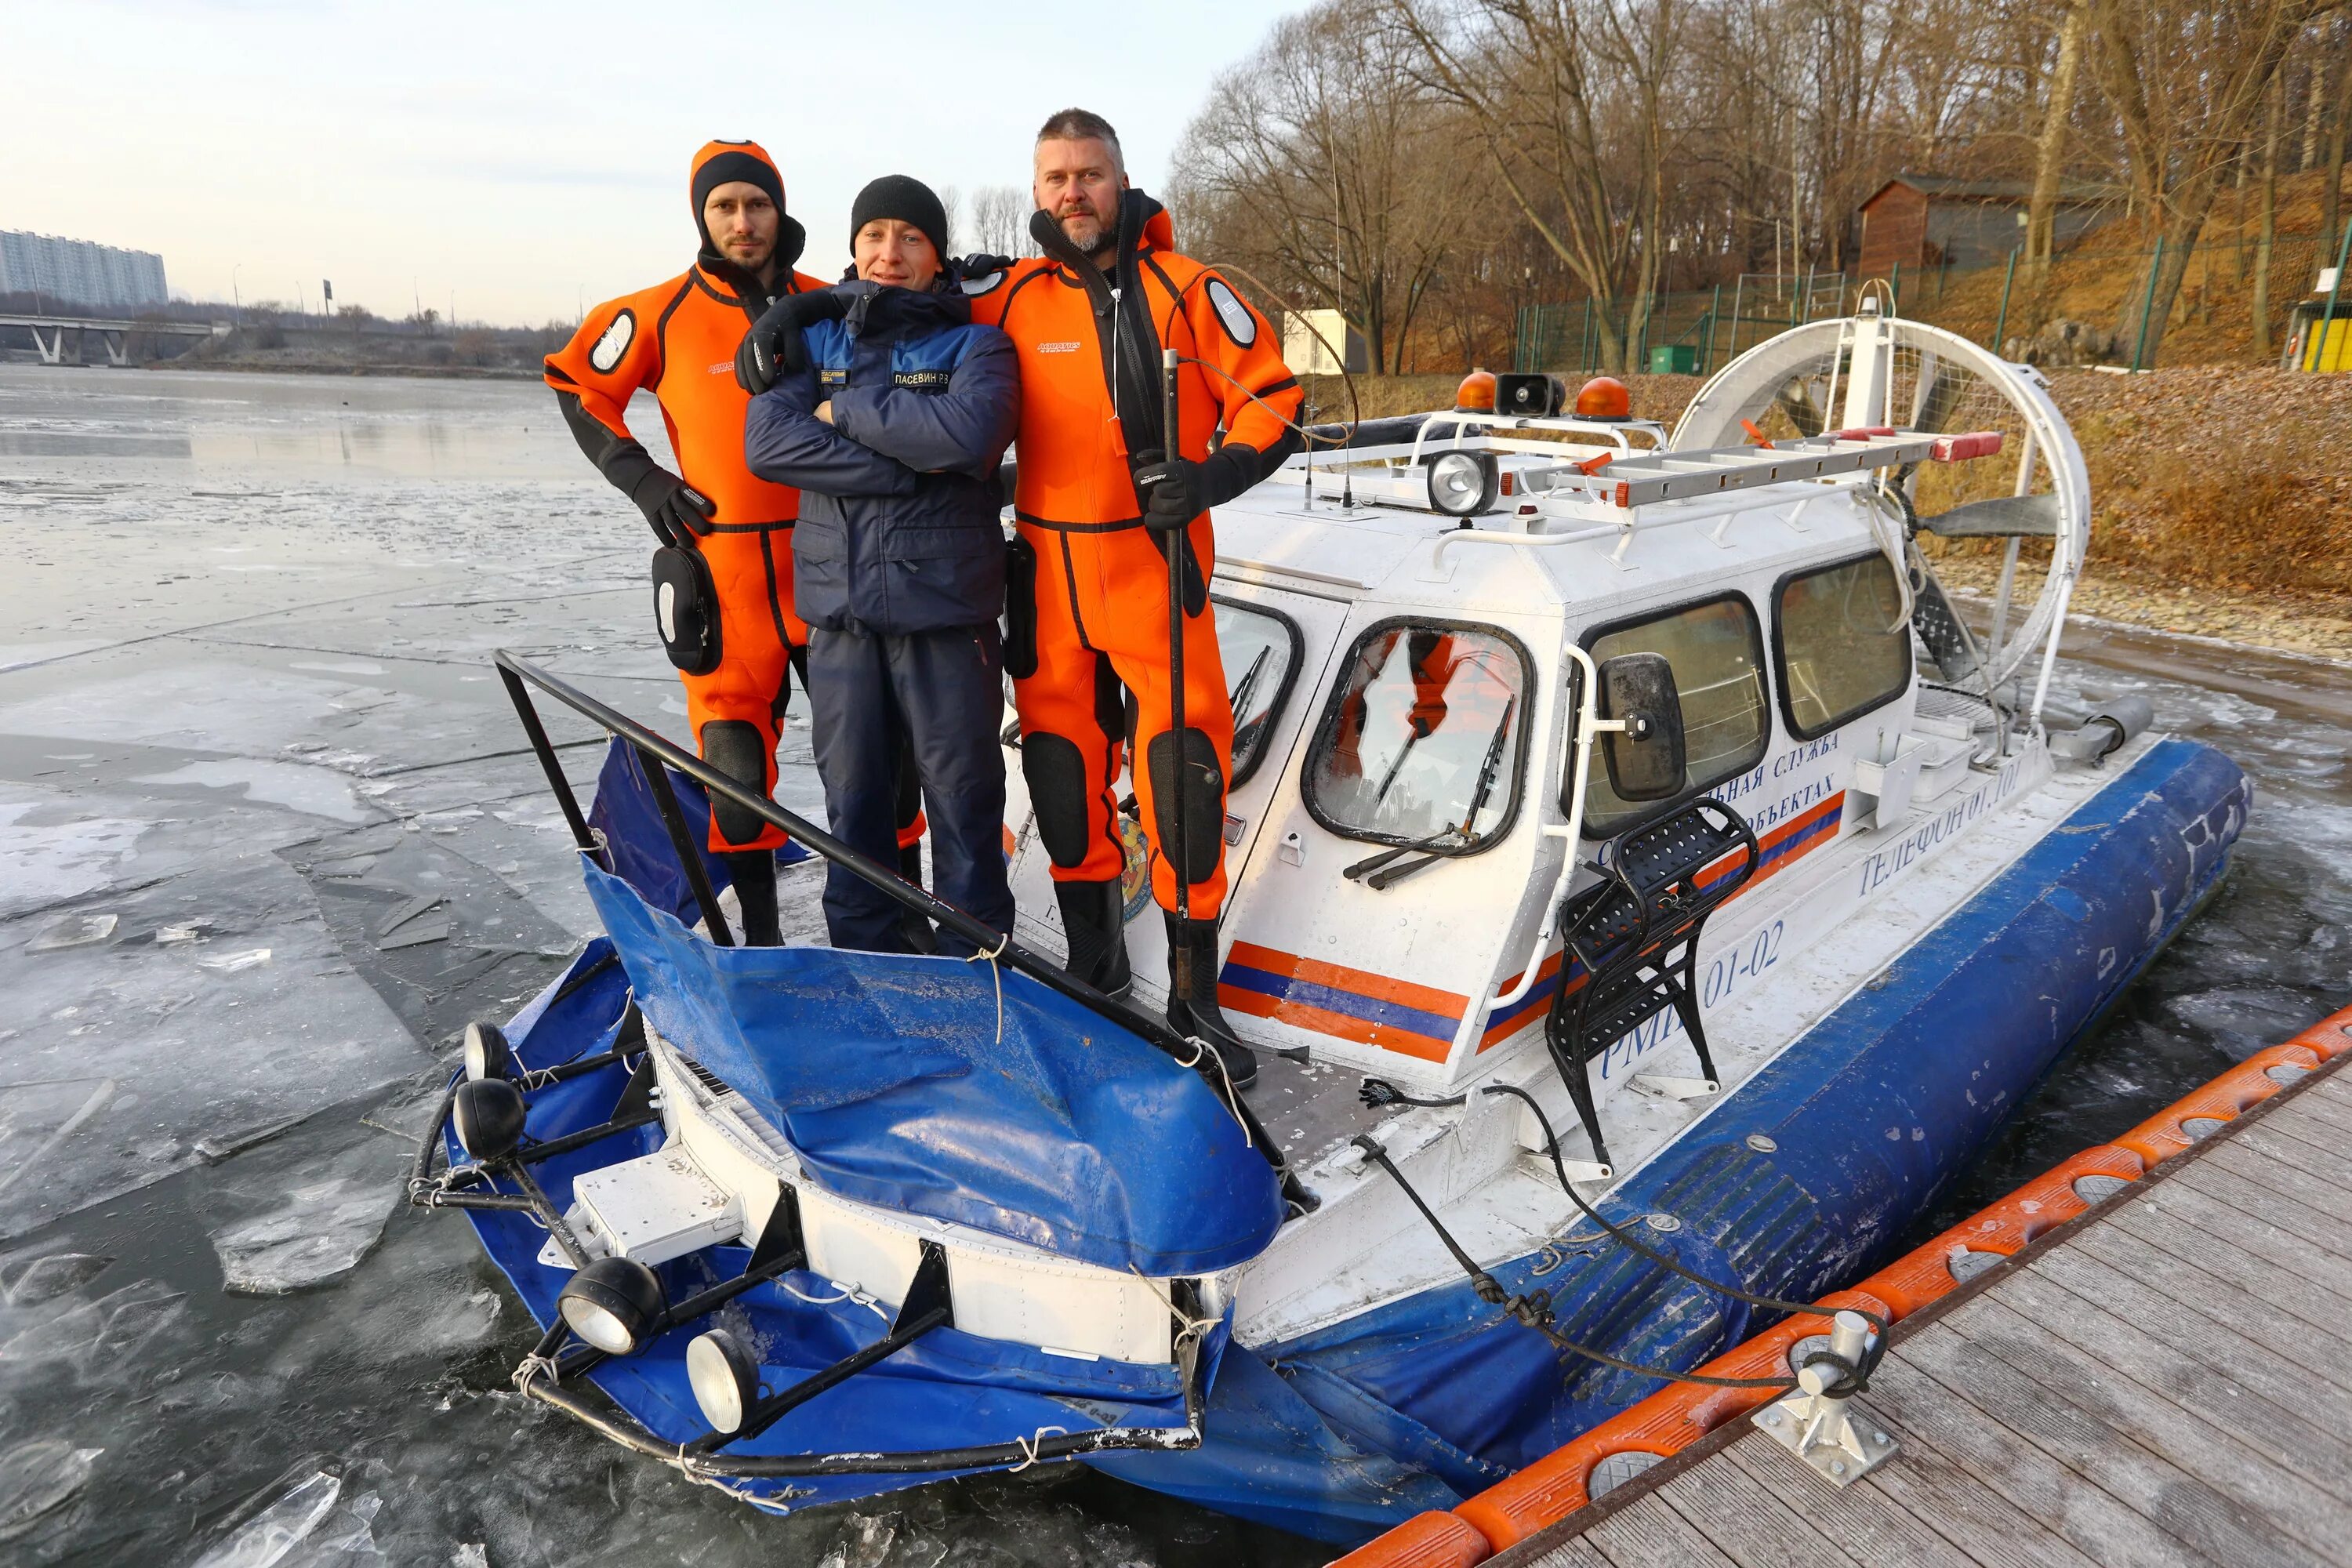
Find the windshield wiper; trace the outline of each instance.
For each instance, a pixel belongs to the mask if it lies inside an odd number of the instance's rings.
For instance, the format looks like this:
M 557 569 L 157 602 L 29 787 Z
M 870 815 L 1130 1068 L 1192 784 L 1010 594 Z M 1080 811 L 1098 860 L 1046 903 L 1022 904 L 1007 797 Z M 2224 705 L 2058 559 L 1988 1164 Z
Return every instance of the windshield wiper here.
M 1343 879 L 1362 880 L 1376 890 L 1382 890 L 1443 858 L 1453 858 L 1475 840 L 1475 824 L 1491 795 L 1516 705 L 1516 696 L 1507 701 L 1483 760 L 1476 788 L 1460 823 L 1418 842 L 1385 849 L 1343 868 Z M 1428 858 L 1400 867 L 1393 863 L 1416 853 Z

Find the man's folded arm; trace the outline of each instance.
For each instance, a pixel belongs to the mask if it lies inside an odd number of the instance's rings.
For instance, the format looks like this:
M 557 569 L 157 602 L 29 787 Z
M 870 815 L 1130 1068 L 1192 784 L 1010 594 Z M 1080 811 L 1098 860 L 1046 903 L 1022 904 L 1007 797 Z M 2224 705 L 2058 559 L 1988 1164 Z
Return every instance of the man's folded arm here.
M 859 444 L 919 471 L 961 473 L 979 479 L 991 476 L 1017 431 L 1019 420 L 1019 370 L 1014 346 L 1003 332 L 992 328 L 978 331 L 943 394 L 893 386 L 848 388 L 834 395 L 833 415 L 836 429 Z
M 920 476 L 907 465 L 852 439 L 814 416 L 820 394 L 814 371 L 789 376 L 751 401 L 744 424 L 747 466 L 761 479 L 834 497 L 914 493 Z

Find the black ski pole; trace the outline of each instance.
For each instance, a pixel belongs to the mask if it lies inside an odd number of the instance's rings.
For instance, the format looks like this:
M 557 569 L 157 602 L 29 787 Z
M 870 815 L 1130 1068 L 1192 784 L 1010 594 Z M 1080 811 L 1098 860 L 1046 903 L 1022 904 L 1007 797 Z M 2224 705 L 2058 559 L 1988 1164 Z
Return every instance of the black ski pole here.
M 1171 958 L 1171 977 L 1190 1023 L 1192 985 L 1188 814 L 1186 807 L 1187 732 L 1184 651 L 1183 553 L 1189 540 L 1189 521 L 1167 537 L 1170 655 L 1173 849 L 1171 864 L 1176 882 L 1176 945 Z M 1181 458 L 1178 378 L 1180 355 L 1174 348 L 1163 350 L 1163 432 L 1165 460 L 1171 465 Z

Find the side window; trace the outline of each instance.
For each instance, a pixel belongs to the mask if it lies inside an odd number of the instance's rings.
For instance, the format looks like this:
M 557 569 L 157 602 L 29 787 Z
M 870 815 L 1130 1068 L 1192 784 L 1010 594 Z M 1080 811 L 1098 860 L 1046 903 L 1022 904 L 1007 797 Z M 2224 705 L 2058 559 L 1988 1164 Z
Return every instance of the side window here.
M 1378 623 L 1358 638 L 1321 721 L 1303 782 L 1304 799 L 1314 820 L 1337 834 L 1373 842 L 1475 849 L 1500 839 L 1517 815 L 1532 683 L 1528 658 L 1517 639 L 1496 628 L 1402 619 Z
M 1816 737 L 1895 699 L 1908 688 L 1913 671 L 1909 629 L 1900 622 L 1901 597 L 1894 569 L 1884 553 L 1874 553 L 1837 564 L 1794 574 L 1783 581 L 1777 593 L 1775 633 L 1781 697 L 1789 730 L 1798 740 Z
M 1296 624 L 1278 612 L 1215 596 L 1213 601 L 1218 638 L 1234 719 L 1230 788 L 1246 782 L 1262 762 L 1275 722 L 1285 708 L 1303 658 L 1303 638 Z
M 1675 673 L 1685 729 L 1688 784 L 1684 798 L 1702 792 L 1752 767 L 1763 756 L 1769 738 L 1760 626 L 1746 597 L 1736 594 L 1604 629 L 1587 647 L 1596 663 L 1627 653 L 1650 652 L 1665 656 Z M 1584 829 L 1589 837 L 1609 837 L 1661 809 L 1654 803 L 1628 804 L 1614 795 L 1596 757 L 1586 798 Z M 1563 776 L 1563 791 L 1572 787 L 1571 769 Z

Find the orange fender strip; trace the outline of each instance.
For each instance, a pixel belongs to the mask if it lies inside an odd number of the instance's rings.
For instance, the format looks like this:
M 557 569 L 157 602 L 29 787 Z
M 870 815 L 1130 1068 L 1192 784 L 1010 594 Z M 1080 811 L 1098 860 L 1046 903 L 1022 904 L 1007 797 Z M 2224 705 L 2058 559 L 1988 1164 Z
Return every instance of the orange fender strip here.
M 1765 1376 L 1785 1373 L 1790 1349 L 1822 1329 L 1821 1319 L 1842 1307 L 1861 1306 L 1899 1321 L 1958 1287 L 1950 1264 L 1956 1254 L 1973 1250 L 2011 1256 L 2043 1233 L 2089 1208 L 2073 1184 L 2086 1174 L 2137 1181 L 2150 1167 L 2194 1144 L 2180 1124 L 2198 1116 L 2228 1121 L 2288 1087 L 2269 1076 L 2271 1067 L 2312 1068 L 2352 1049 L 2352 1006 L 2283 1043 L 2256 1053 L 2117 1140 L 2080 1152 L 1848 1289 L 1822 1298 L 1820 1313 L 1795 1315 L 1696 1369 L 1713 1376 Z M 1724 1424 L 1768 1403 L 1771 1391 L 1673 1384 L 1445 1513 L 1423 1513 L 1338 1560 L 1332 1568 L 1469 1568 L 1590 1504 L 1589 1479 L 1602 1458 L 1629 1450 L 1670 1457 Z
M 1335 1561 L 1328 1568 L 1472 1568 L 1491 1555 L 1493 1548 L 1481 1532 L 1451 1512 L 1429 1511 L 1416 1516 Z
M 1949 1267 L 1955 1255 L 1969 1250 L 2012 1256 L 2042 1233 L 2081 1214 L 2089 1206 L 2074 1189 L 2075 1180 L 2093 1173 L 2136 1181 L 2145 1173 L 2146 1162 L 2137 1152 L 2115 1145 L 2099 1145 L 2075 1155 L 1871 1276 L 1861 1286 L 1887 1299 L 1900 1319 L 1954 1289 L 1958 1282 Z
M 1774 1395 L 1770 1389 L 1734 1389 L 1675 1383 L 1455 1508 L 1497 1550 L 1514 1544 L 1588 1503 L 1587 1483 L 1594 1467 L 1609 1454 L 1634 1448 L 1667 1457 L 1727 1422 L 1763 1405 Z M 1826 1331 L 1822 1319 L 1841 1307 L 1860 1306 L 1885 1314 L 1889 1304 L 1863 1290 L 1847 1290 L 1822 1299 L 1821 1314 L 1792 1317 L 1706 1363 L 1700 1371 L 1709 1375 L 1742 1377 L 1785 1375 L 1789 1350 L 1803 1338 Z
M 2198 1141 L 2182 1124 L 2190 1120 L 2231 1121 L 2253 1105 L 2280 1092 L 2286 1086 L 2269 1077 L 2268 1069 L 2280 1065 L 2307 1069 L 2315 1068 L 2323 1058 L 2318 1052 L 2299 1044 L 2274 1046 L 2256 1053 L 2117 1139 L 2116 1142 L 2137 1152 L 2152 1164 L 2183 1152 Z

